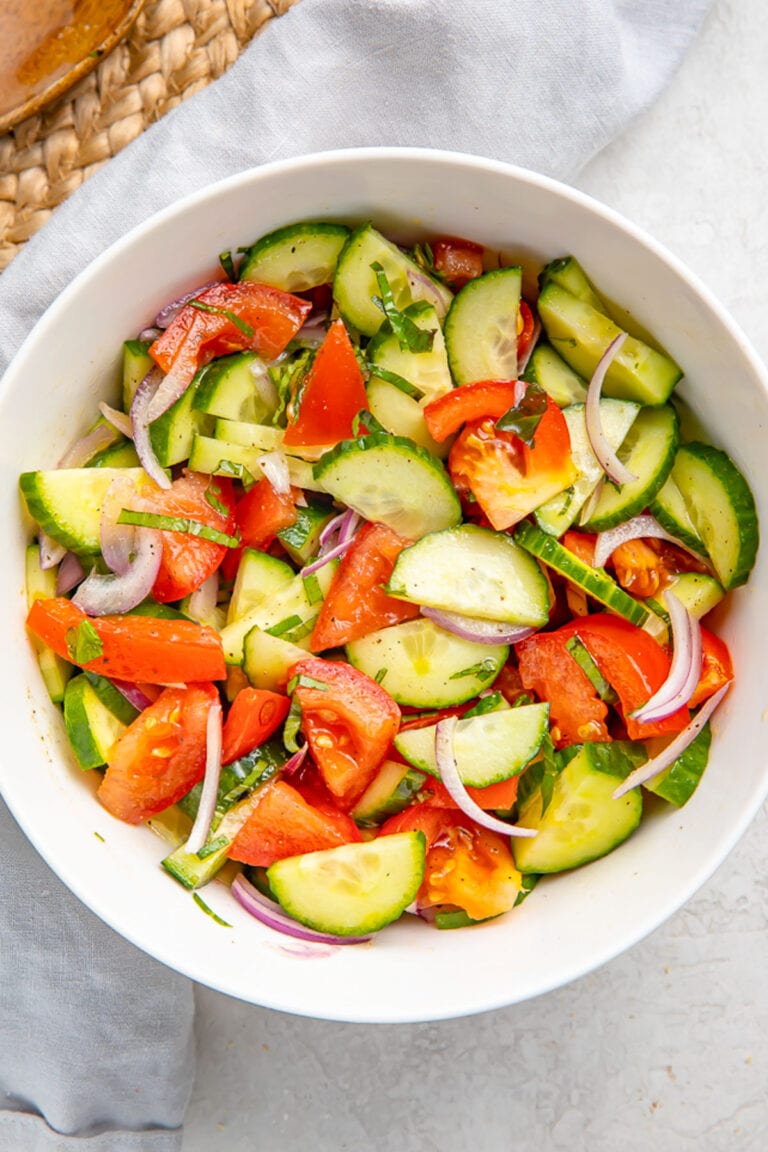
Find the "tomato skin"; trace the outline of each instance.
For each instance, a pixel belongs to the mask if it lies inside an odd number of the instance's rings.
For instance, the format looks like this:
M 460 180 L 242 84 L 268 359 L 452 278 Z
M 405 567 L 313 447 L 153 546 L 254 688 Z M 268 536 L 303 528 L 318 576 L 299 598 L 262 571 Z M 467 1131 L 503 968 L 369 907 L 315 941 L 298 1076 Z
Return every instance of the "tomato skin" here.
M 278 493 L 265 475 L 239 501 L 235 510 L 235 516 L 242 545 L 263 550 L 273 542 L 278 532 L 293 525 L 297 519 L 295 502 L 291 493 Z
M 435 271 L 454 289 L 459 289 L 472 279 L 479 277 L 483 271 L 483 247 L 473 242 L 453 236 L 442 236 L 430 242 Z
M 110 750 L 107 769 L 97 793 L 98 799 L 111 814 L 128 823 L 137 824 L 157 814 L 178 801 L 203 778 L 205 772 L 207 719 L 211 707 L 219 702 L 218 692 L 213 684 L 197 683 L 181 688 L 168 688 L 136 718 Z
M 331 815 L 322 812 L 307 801 L 299 791 L 285 781 L 272 780 L 254 796 L 254 806 L 246 822 L 232 841 L 228 853 L 229 858 L 254 866 L 267 867 L 279 859 L 325 849 L 360 840 L 361 836 L 353 821 L 342 813 Z
M 563 546 L 573 553 L 584 563 L 593 566 L 597 535 L 568 529 L 562 539 Z
M 235 499 L 232 481 L 227 478 L 212 477 L 202 473 L 188 472 L 172 482 L 171 489 L 165 490 L 155 485 L 142 490 L 142 506 L 144 510 L 164 515 L 181 517 L 201 523 L 229 535 L 235 531 Z M 162 553 L 160 568 L 153 587 L 153 596 L 159 603 L 169 603 L 189 595 L 217 570 L 230 549 L 224 545 L 180 532 L 161 531 Z M 210 502 L 206 495 L 226 509 L 226 516 Z
M 546 397 L 546 410 L 536 429 L 533 447 L 529 446 L 513 433 L 499 431 L 491 417 L 468 422 L 451 447 L 448 460 L 449 470 L 455 486 L 461 492 L 471 491 L 495 530 L 505 530 L 517 523 L 547 499 L 561 491 L 572 482 L 576 474 L 570 451 L 570 438 L 566 422 L 560 410 L 550 397 Z
M 520 322 L 518 336 L 518 360 L 522 359 L 528 349 L 534 334 L 535 324 L 533 314 L 531 309 L 524 299 L 520 303 L 519 318 Z
M 540 700 L 549 702 L 553 739 L 558 747 L 586 741 L 605 742 L 611 740 L 606 723 L 609 708 L 600 698 L 586 675 L 566 649 L 565 644 L 572 632 L 562 636 L 559 631 L 536 634 L 516 645 L 520 673 L 523 686 L 534 693 Z
M 372 523 L 364 526 L 358 533 L 352 546 L 342 558 L 316 621 L 310 641 L 312 651 L 319 651 L 344 644 L 381 628 L 413 618 L 419 614 L 419 607 L 389 596 L 382 589 L 390 579 L 396 559 L 409 542 L 383 524 Z
M 67 645 L 67 636 L 87 619 L 100 638 L 103 650 L 101 655 L 83 664 L 83 668 L 113 679 L 160 685 L 226 679 L 226 668 L 220 636 L 214 629 L 191 621 L 160 619 L 135 615 L 88 617 L 66 597 L 34 601 L 27 618 L 27 627 L 65 660 L 71 660 Z
M 485 811 L 511 809 L 516 800 L 519 783 L 519 776 L 514 776 L 506 780 L 482 788 L 468 787 L 467 791 L 470 797 Z M 429 778 L 421 788 L 419 794 L 423 802 L 433 807 L 453 809 L 458 807 L 440 780 Z
M 285 446 L 309 446 L 330 445 L 353 436 L 353 419 L 360 411 L 369 407 L 361 370 L 343 321 L 338 319 L 330 326 L 310 368 L 302 391 L 298 414 L 286 427 L 284 441 Z
M 226 765 L 248 753 L 269 738 L 286 718 L 290 705 L 287 697 L 271 691 L 245 687 L 237 695 L 232 703 L 223 728 L 222 764 Z
M 436 441 L 441 442 L 467 422 L 490 417 L 497 421 L 514 406 L 517 393 L 516 381 L 494 380 L 474 382 L 455 389 L 425 406 L 423 413 L 429 432 Z
M 724 641 L 702 625 L 702 672 L 697 686 L 688 703 L 689 709 L 697 707 L 735 677 L 731 655 Z
M 269 361 L 280 354 L 302 325 L 312 306 L 310 302 L 268 286 L 243 280 L 237 283 L 221 282 L 199 294 L 195 300 L 212 308 L 225 310 L 237 317 L 246 327 L 245 332 L 220 312 L 205 311 L 188 304 L 182 307 L 163 333 L 151 346 L 149 351 L 156 364 L 166 373 L 172 373 L 184 387 L 191 382 L 197 370 L 215 357 L 242 350 L 254 350 Z
M 298 684 L 293 695 L 302 710 L 302 727 L 324 783 L 341 807 L 350 808 L 369 784 L 386 755 L 400 724 L 400 710 L 389 694 L 368 676 L 346 664 L 310 657 L 297 662 L 289 671 L 289 677 L 304 676 L 326 685 L 325 689 Z

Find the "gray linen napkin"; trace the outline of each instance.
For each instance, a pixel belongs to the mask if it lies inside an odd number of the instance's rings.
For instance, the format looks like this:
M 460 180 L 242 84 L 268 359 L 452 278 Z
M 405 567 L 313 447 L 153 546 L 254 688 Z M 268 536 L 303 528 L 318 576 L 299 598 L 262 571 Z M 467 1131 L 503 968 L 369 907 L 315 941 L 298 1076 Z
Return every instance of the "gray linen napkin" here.
M 168 115 L 87 182 L 24 249 L 0 280 L 0 371 L 4 368 L 31 326 L 76 273 L 115 239 L 160 208 L 203 185 L 257 164 L 314 151 L 373 144 L 437 147 L 485 155 L 568 179 L 654 99 L 669 79 L 711 4 L 711 0 L 422 0 L 304 0 L 284 17 L 270 24 L 225 77 Z M 193 1077 L 191 985 L 120 939 L 77 901 L 37 856 L 0 803 L 0 1152 L 66 1152 L 76 1147 L 101 1152 L 169 1152 L 180 1147 L 180 1128 Z

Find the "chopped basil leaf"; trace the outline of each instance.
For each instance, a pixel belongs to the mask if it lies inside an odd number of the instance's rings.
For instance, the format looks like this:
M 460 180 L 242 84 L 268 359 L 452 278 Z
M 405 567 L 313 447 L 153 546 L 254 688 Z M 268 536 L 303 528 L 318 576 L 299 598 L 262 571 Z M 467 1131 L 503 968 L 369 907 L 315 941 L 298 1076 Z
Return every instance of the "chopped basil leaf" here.
M 314 358 L 314 351 L 305 348 L 291 360 L 268 369 L 268 375 L 278 395 L 278 405 L 271 419 L 271 425 L 285 427 L 287 420 L 287 407 L 291 404 L 293 420 L 296 418 L 296 395 L 300 401 L 300 396 L 307 373 Z
M 229 509 L 218 498 L 221 494 L 221 490 L 215 486 L 212 479 L 206 489 L 204 495 L 206 500 L 213 509 L 225 518 L 229 517 Z
M 398 374 L 385 368 L 369 363 L 367 367 L 371 375 L 391 384 L 407 395 L 418 401 L 421 400 L 424 395 L 423 391 Z
M 230 310 L 219 306 L 207 304 L 199 300 L 191 300 L 190 306 L 202 311 L 223 316 L 243 333 L 249 339 L 255 335 L 253 327 L 239 317 Z
M 195 902 L 202 910 L 218 924 L 231 929 L 232 925 L 225 921 L 214 912 L 204 901 L 197 892 L 193 892 L 192 895 Z
M 353 437 L 357 437 L 365 434 L 378 433 L 387 433 L 384 427 L 371 412 L 365 409 L 362 409 L 353 417 L 352 426 Z
M 388 669 L 386 668 L 381 668 L 376 672 L 374 679 L 377 684 L 381 685 L 383 681 L 386 676 Z
M 319 614 L 315 615 L 302 622 L 294 628 L 283 634 L 283 638 L 290 643 L 296 643 L 312 633 Z
M 280 637 L 303 623 L 302 619 L 299 615 L 295 614 L 284 619 L 273 626 L 264 630 L 269 634 L 275 637 Z
M 213 840 L 206 843 L 201 848 L 196 854 L 200 860 L 202 860 L 215 853 L 229 844 L 229 838 L 222 835 Z
M 94 835 L 100 842 L 105 843 L 105 839 L 104 838 L 101 834 L 96 831 L 94 831 Z
M 174 531 L 190 535 L 231 548 L 238 548 L 241 542 L 239 538 L 227 534 L 200 522 L 181 517 L 176 517 L 146 512 L 137 512 L 127 509 L 122 509 L 118 517 L 118 524 L 126 524 L 166 531 Z
M 496 422 L 496 428 L 502 431 L 515 433 L 527 446 L 533 446 L 536 432 L 540 421 L 547 409 L 547 394 L 537 383 L 529 383 L 524 395 L 520 402 L 511 408 Z
M 246 490 L 252 487 L 256 482 L 256 478 L 248 469 L 245 465 L 240 462 L 235 462 L 225 459 L 221 459 L 218 463 L 215 470 L 217 474 L 223 475 L 240 480 Z
M 69 657 L 72 662 L 81 666 L 103 655 L 103 643 L 99 634 L 90 620 L 84 618 L 76 628 L 69 629 L 66 634 L 66 644 Z
M 496 674 L 497 670 L 497 665 L 493 659 L 489 658 L 466 669 L 461 670 L 453 674 L 448 679 L 455 680 L 471 676 L 474 676 L 482 681 Z
M 466 719 L 491 712 L 497 709 L 501 703 L 502 699 L 502 693 L 497 691 L 478 699 L 477 703 L 473 707 L 463 714 L 462 719 Z
M 614 704 L 618 702 L 617 694 L 610 684 L 603 676 L 588 649 L 577 633 L 576 634 L 567 641 L 565 646 L 567 650 L 587 677 L 600 699 L 610 704 Z
M 223 251 L 219 255 L 219 261 L 223 270 L 230 281 L 236 282 L 238 278 L 231 251 L 232 250 L 228 249 Z
M 304 687 L 327 691 L 329 690 L 329 685 L 314 678 L 303 674 L 295 675 L 288 683 L 287 688 L 287 692 L 290 696 L 297 687 Z
M 323 601 L 323 593 L 317 576 L 314 572 L 302 577 L 305 594 L 311 607 Z
M 380 297 L 373 297 L 373 301 L 384 313 L 402 350 L 417 353 L 431 352 L 434 340 L 435 331 L 422 329 L 408 316 L 396 306 L 390 285 L 382 265 L 375 261 L 371 266 L 376 276 Z
M 283 742 L 287 751 L 294 754 L 300 750 L 300 746 L 297 739 L 300 732 L 302 719 L 302 713 L 301 706 L 294 696 L 291 701 L 291 705 L 285 723 L 283 731 Z
M 516 898 L 515 903 L 512 907 L 517 907 L 524 900 L 537 884 L 540 877 L 538 874 L 530 873 L 528 874 L 522 874 L 521 881 L 522 879 L 521 887 Z

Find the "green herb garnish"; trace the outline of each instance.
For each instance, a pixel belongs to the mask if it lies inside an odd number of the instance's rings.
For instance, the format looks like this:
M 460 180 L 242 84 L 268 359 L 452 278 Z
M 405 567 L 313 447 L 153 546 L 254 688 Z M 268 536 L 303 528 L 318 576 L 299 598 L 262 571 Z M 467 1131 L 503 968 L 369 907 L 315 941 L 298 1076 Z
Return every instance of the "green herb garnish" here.
M 209 313 L 220 315 L 224 317 L 235 326 L 249 339 L 255 335 L 253 327 L 243 320 L 230 310 L 222 307 L 205 303 L 199 300 L 191 300 L 189 303 L 191 307 Z
M 366 434 L 383 433 L 387 431 L 371 412 L 365 409 L 361 409 L 353 418 L 352 425 L 352 431 L 355 438 Z
M 294 629 L 303 623 L 302 619 L 299 615 L 295 614 L 282 620 L 273 626 L 264 630 L 269 634 L 275 637 L 281 637 L 286 633 Z
M 197 892 L 193 892 L 192 895 L 195 902 L 202 910 L 218 924 L 228 928 L 232 928 L 232 925 L 225 921 L 212 910 L 199 895 Z
M 300 746 L 297 738 L 300 732 L 302 719 L 302 712 L 300 704 L 294 695 L 291 701 L 291 705 L 284 725 L 283 734 L 283 742 L 286 749 L 289 753 L 294 754 L 300 750 Z
M 533 446 L 536 432 L 540 421 L 547 410 L 547 394 L 537 383 L 529 383 L 524 395 L 518 404 L 509 409 L 496 423 L 496 428 L 502 431 L 515 433 L 528 447 Z
M 228 837 L 222 835 L 213 840 L 205 843 L 197 853 L 198 858 L 202 860 L 226 847 L 230 842 Z
M 90 620 L 84 619 L 74 628 L 68 629 L 66 635 L 66 646 L 69 657 L 72 662 L 81 666 L 103 655 L 103 643 L 99 634 Z
M 236 462 L 225 459 L 221 459 L 218 463 L 215 470 L 216 474 L 227 476 L 241 481 L 246 491 L 252 487 L 256 482 L 256 478 L 245 465 L 240 462 Z
M 229 535 L 200 522 L 181 517 L 176 517 L 146 512 L 137 512 L 127 509 L 122 509 L 118 517 L 118 523 L 150 528 L 166 531 L 174 531 L 190 535 L 231 548 L 237 548 L 242 543 L 238 537 Z
M 329 685 L 326 683 L 304 674 L 300 674 L 293 677 L 287 684 L 287 694 L 291 696 L 297 687 L 305 687 L 325 691 L 329 691 Z
M 435 334 L 434 330 L 422 329 L 413 320 L 397 307 L 389 282 L 383 267 L 379 262 L 375 262 L 370 266 L 375 273 L 380 295 L 373 297 L 373 301 L 384 313 L 399 343 L 402 350 L 417 353 L 431 352 Z
M 566 643 L 565 647 L 584 673 L 600 698 L 608 704 L 616 704 L 618 700 L 618 695 L 607 680 L 603 676 L 587 647 L 576 633 Z
M 455 680 L 471 676 L 473 676 L 481 680 L 485 680 L 496 674 L 497 670 L 496 662 L 491 657 L 470 667 L 459 671 L 453 674 L 448 679 Z
M 223 270 L 230 281 L 236 282 L 238 278 L 231 251 L 232 250 L 228 249 L 223 251 L 219 255 L 219 261 Z
M 323 593 L 316 573 L 312 572 L 302 578 L 305 595 L 310 606 L 313 606 L 323 601 Z
M 502 695 L 500 691 L 490 692 L 488 696 L 480 697 L 475 705 L 462 715 L 462 719 L 468 719 L 475 716 L 482 715 L 497 710 L 502 701 Z
M 424 395 L 423 391 L 398 374 L 375 364 L 367 363 L 366 367 L 370 371 L 371 375 L 391 384 L 407 395 L 418 401 L 422 399 Z
M 388 669 L 385 667 L 378 670 L 375 675 L 374 679 L 377 684 L 381 685 L 383 681 L 386 676 Z
M 206 489 L 204 495 L 206 500 L 209 504 L 217 513 L 226 518 L 229 518 L 229 510 L 218 497 L 221 495 L 221 490 L 215 486 L 211 479 Z

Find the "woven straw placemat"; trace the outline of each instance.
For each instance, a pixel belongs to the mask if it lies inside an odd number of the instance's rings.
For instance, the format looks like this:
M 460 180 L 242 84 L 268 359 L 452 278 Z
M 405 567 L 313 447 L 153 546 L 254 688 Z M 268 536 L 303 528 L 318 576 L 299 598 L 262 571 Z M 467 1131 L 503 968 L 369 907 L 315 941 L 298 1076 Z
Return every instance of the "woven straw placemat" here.
M 126 39 L 98 64 L 96 69 L 42 113 L 30 117 L 0 138 L 0 270 L 6 267 L 26 242 L 46 221 L 54 209 L 99 167 L 173 107 L 224 73 L 259 29 L 270 19 L 286 12 L 298 0 L 149 0 Z

